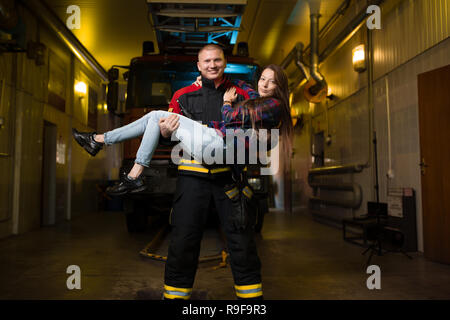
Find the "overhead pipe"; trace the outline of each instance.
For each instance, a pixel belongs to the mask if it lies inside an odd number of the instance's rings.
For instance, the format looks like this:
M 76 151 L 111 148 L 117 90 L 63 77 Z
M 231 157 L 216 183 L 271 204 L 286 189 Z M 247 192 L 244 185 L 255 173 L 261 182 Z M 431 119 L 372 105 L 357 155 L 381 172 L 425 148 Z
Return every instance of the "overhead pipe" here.
M 280 66 L 284 69 L 288 68 L 287 67 L 292 61 L 296 55 L 295 50 L 296 52 L 296 46 L 294 46 L 294 47 L 288 54 L 281 63 Z
M 372 140 L 373 132 L 373 52 L 372 35 L 371 30 L 367 29 L 367 41 L 368 45 L 367 52 L 368 70 L 367 74 L 368 78 L 368 110 L 369 124 L 368 128 L 369 134 L 369 153 L 367 161 L 359 166 L 366 168 L 370 168 L 371 158 L 373 150 Z M 364 22 L 368 15 L 366 9 L 362 9 L 359 13 L 343 30 L 326 48 L 319 56 L 319 61 L 323 61 L 325 59 L 336 50 L 344 45 L 346 41 L 350 38 L 349 36 L 355 33 Z M 368 0 L 368 5 L 381 5 L 385 0 Z M 346 6 L 340 6 L 343 7 L 334 14 L 337 14 L 342 10 L 346 10 Z M 329 169 L 333 170 L 333 167 L 325 167 L 322 169 Z
M 300 71 L 304 77 L 304 78 L 309 79 L 309 74 L 307 69 L 302 60 L 304 44 L 301 42 L 297 42 L 293 49 L 290 52 L 285 58 L 280 65 L 283 69 L 286 69 L 289 64 L 293 61 Z
M 313 183 L 313 179 L 314 175 L 348 173 L 353 172 L 360 172 L 364 168 L 370 168 L 371 162 L 377 159 L 371 159 L 374 151 L 374 147 L 372 143 L 376 144 L 376 136 L 373 127 L 373 107 L 374 103 L 373 92 L 373 51 L 372 32 L 368 28 L 367 32 L 368 54 L 367 52 L 368 70 L 367 74 L 368 80 L 368 110 L 369 124 L 368 128 L 369 134 L 369 148 L 367 161 L 362 164 L 345 166 L 316 168 L 309 171 L 308 178 L 308 182 L 312 187 L 315 186 L 320 188 L 322 186 Z M 319 58 L 320 62 L 324 60 L 336 50 L 344 45 L 350 38 L 363 24 L 368 15 L 364 8 L 325 49 L 321 54 Z M 346 201 L 340 203 L 339 201 L 323 199 L 316 197 L 314 197 L 310 200 L 333 205 L 339 205 L 351 208 Z M 380 5 L 385 1 L 381 0 L 370 0 L 368 5 Z M 378 200 L 378 182 L 375 185 L 376 196 Z M 376 171 L 375 174 L 374 180 L 378 181 L 378 175 Z
M 66 26 L 44 2 L 39 0 L 20 1 L 25 6 L 52 29 L 64 42 L 77 57 L 88 67 L 93 69 L 105 82 L 108 80 L 107 73 L 94 57 L 72 33 Z
M 311 41 L 310 64 L 310 75 L 316 82 L 316 84 L 310 87 L 309 91 L 312 96 L 316 96 L 327 84 L 324 78 L 320 73 L 318 69 L 319 69 L 319 63 L 318 46 L 319 38 L 318 40 L 319 24 L 319 20 L 320 14 L 314 13 L 310 15 L 311 23 Z
M 282 68 L 286 69 L 289 64 L 294 60 L 296 65 L 299 69 L 305 78 L 308 80 L 310 76 L 305 65 L 303 61 L 303 55 L 306 51 L 311 49 L 312 39 L 315 39 L 316 46 L 315 51 L 318 55 L 318 41 L 321 35 L 327 32 L 330 27 L 335 23 L 339 16 L 342 16 L 348 8 L 350 6 L 351 0 L 344 0 L 333 15 L 327 22 L 323 28 L 318 32 L 319 23 L 318 25 L 318 19 L 320 16 L 319 12 L 320 4 L 320 0 L 310 0 L 309 3 L 310 7 L 310 11 L 317 15 L 317 24 L 310 30 L 315 34 L 311 38 L 310 43 L 305 48 L 304 43 L 298 42 L 285 58 L 280 65 Z M 323 79 L 323 76 L 317 71 L 319 62 L 320 64 L 320 59 L 316 62 L 316 66 L 312 73 L 313 77 L 316 81 L 319 79 Z M 315 60 L 318 59 L 315 57 L 311 57 Z M 315 65 L 312 62 L 311 65 Z
M 296 63 L 301 70 L 303 74 L 305 74 L 304 69 L 306 69 L 302 58 L 304 53 L 311 49 L 311 43 L 305 47 L 302 42 L 298 42 L 285 58 L 280 65 L 285 68 L 291 63 L 293 59 L 297 58 L 297 59 L 301 64 L 299 65 Z M 342 16 L 348 8 L 350 6 L 351 0 L 344 0 L 332 16 L 318 33 L 318 40 L 323 34 L 327 33 L 329 28 L 335 23 L 339 16 Z M 319 7 L 317 5 L 313 6 L 313 10 L 315 10 Z M 321 60 L 319 56 L 319 64 Z M 300 54 L 300 56 L 297 55 Z
M 302 60 L 303 50 L 304 46 L 303 43 L 299 42 L 298 42 L 295 47 L 296 51 L 295 62 L 296 66 L 298 67 L 302 74 L 303 74 L 304 78 L 309 79 L 309 74 L 307 69 L 304 64 Z
M 319 68 L 319 58 L 318 54 L 319 36 L 319 30 L 320 6 L 320 0 L 309 0 L 310 12 L 310 42 L 311 46 L 310 59 L 310 76 L 314 79 L 316 83 L 308 89 L 309 93 L 313 96 L 315 96 L 327 85 L 325 80 L 318 70 Z
M 368 7 L 364 7 L 355 18 L 353 18 L 351 22 L 344 27 L 344 28 L 331 42 L 320 54 L 319 61 L 323 61 L 336 50 L 344 45 L 346 41 L 350 38 L 349 36 L 353 35 L 355 31 L 357 31 L 369 14 L 367 13 L 366 8 Z M 368 0 L 368 6 L 373 5 L 380 5 L 385 0 Z
M 338 20 L 339 16 L 343 16 L 344 15 L 346 10 L 350 7 L 351 0 L 344 0 L 338 8 L 333 15 L 322 28 L 319 32 L 319 38 L 326 35 L 330 28 L 332 28 L 333 24 Z
M 329 31 L 329 30 L 338 19 L 339 17 L 344 15 L 346 10 L 350 7 L 351 0 L 346 0 L 342 2 L 342 3 L 335 12 L 332 16 L 322 28 L 319 32 L 319 39 Z M 304 49 L 304 53 L 305 53 L 309 50 L 310 52 L 310 44 L 308 44 Z M 321 61 L 319 58 L 319 62 Z
M 323 62 L 327 57 L 344 44 L 348 38 L 349 35 L 353 34 L 353 31 L 361 26 L 362 22 L 366 19 L 368 15 L 364 8 L 334 39 L 319 55 L 319 64 Z M 328 30 L 336 21 L 339 16 L 343 16 L 345 12 L 350 6 L 351 0 L 345 0 L 339 7 L 333 15 L 327 22 L 323 28 L 318 32 L 318 38 L 320 38 L 323 34 L 328 32 Z M 378 5 L 382 4 L 385 0 L 367 0 L 368 4 L 367 6 L 374 5 Z M 303 50 L 303 53 L 307 53 L 308 51 L 312 51 L 310 42 Z

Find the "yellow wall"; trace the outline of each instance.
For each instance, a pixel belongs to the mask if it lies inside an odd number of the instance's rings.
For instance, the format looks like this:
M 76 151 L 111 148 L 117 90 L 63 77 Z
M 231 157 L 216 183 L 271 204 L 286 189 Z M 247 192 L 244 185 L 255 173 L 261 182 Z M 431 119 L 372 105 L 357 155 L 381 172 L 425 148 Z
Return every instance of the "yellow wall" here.
M 417 74 L 450 64 L 450 47 L 449 2 L 433 0 L 421 1 L 397 0 L 384 2 L 382 6 L 381 29 L 372 31 L 374 55 L 373 75 L 373 120 L 369 121 L 369 104 L 368 71 L 358 73 L 353 70 L 352 61 L 352 48 L 361 43 L 365 43 L 367 48 L 367 28 L 365 24 L 342 46 L 321 63 L 320 70 L 336 98 L 317 104 L 305 102 L 301 90 L 295 92 L 294 107 L 305 113 L 310 120 L 305 127 L 310 127 L 296 134 L 294 146 L 298 153 L 294 156 L 292 168 L 304 181 L 311 166 L 310 141 L 311 136 L 323 130 L 325 135 L 330 134 L 333 142 L 329 145 L 325 145 L 325 166 L 355 164 L 370 164 L 361 174 L 332 176 L 335 182 L 355 182 L 361 185 L 363 193 L 362 206 L 354 210 L 328 206 L 321 206 L 321 214 L 339 222 L 342 218 L 366 213 L 366 202 L 376 200 L 375 187 L 375 170 L 373 161 L 371 131 L 375 130 L 377 135 L 379 191 L 380 201 L 387 202 L 388 187 L 410 187 L 416 190 L 418 242 L 419 251 L 423 250 L 422 231 L 421 184 L 419 166 L 420 152 L 418 122 Z M 297 194 L 293 201 L 297 201 L 301 191 L 306 195 L 305 204 L 312 191 L 306 182 L 298 181 L 292 185 Z M 331 31 L 320 42 L 319 47 L 323 50 L 337 34 L 336 30 Z M 394 171 L 394 178 L 386 178 L 389 169 Z M 345 15 L 350 15 L 357 11 L 348 10 Z M 341 21 L 349 21 L 351 17 L 345 16 Z M 388 123 L 390 123 L 391 136 L 388 136 Z M 388 158 L 389 150 L 392 155 L 390 162 Z M 387 112 L 388 98 L 390 102 L 390 108 Z M 336 29 L 343 26 L 338 24 Z
M 104 103 L 100 78 L 80 63 L 58 37 L 44 25 L 39 25 L 35 17 L 25 9 L 19 6 L 19 12 L 27 27 L 27 40 L 40 41 L 47 46 L 45 65 L 37 66 L 33 60 L 27 58 L 26 53 L 8 53 L 0 55 L 0 81 L 6 80 L 4 95 L 0 109 L 0 117 L 4 118 L 5 125 L 0 131 L 0 155 L 0 173 L 4 178 L 0 184 L 1 199 L 0 210 L 0 238 L 19 233 L 23 233 L 41 227 L 43 152 L 43 137 L 44 120 L 56 126 L 57 130 L 56 138 L 60 153 L 59 160 L 56 164 L 55 191 L 56 224 L 81 212 L 97 210 L 97 198 L 96 183 L 103 183 L 108 179 L 111 168 L 111 164 L 118 166 L 117 162 L 102 163 L 108 153 L 102 152 L 94 158 L 90 156 L 74 142 L 71 133 L 72 127 L 87 131 L 93 131 L 87 125 L 88 94 L 82 99 L 73 93 L 75 80 L 82 80 L 97 93 L 99 105 Z M 65 110 L 59 110 L 48 103 L 49 66 L 51 57 L 55 57 L 64 64 L 65 79 L 58 79 L 65 84 Z M 101 111 L 98 117 L 99 127 L 111 127 L 118 124 L 117 119 Z

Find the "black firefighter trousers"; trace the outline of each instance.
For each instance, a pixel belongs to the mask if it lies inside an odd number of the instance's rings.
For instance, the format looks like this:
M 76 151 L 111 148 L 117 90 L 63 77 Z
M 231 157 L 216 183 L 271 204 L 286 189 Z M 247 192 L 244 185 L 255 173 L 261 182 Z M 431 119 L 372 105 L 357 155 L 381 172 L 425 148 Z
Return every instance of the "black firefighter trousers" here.
M 220 223 L 226 237 L 230 264 L 235 284 L 236 293 L 238 298 L 257 298 L 262 297 L 261 278 L 261 266 L 254 239 L 254 230 L 252 225 L 241 231 L 237 230 L 230 219 L 232 207 L 231 200 L 226 196 L 224 188 L 226 183 L 231 183 L 231 175 L 226 177 L 212 179 L 183 175 L 178 175 L 177 184 L 172 211 L 169 219 L 172 227 L 171 236 L 167 260 L 165 266 L 165 290 L 164 297 L 169 299 L 173 298 L 189 299 L 190 297 L 198 264 L 201 240 L 209 213 L 210 201 L 214 201 L 219 217 Z

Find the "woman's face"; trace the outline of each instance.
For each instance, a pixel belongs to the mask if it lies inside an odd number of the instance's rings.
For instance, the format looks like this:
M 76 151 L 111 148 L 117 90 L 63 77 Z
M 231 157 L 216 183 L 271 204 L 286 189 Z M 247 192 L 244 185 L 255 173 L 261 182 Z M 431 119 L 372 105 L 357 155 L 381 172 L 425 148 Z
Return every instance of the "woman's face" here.
M 266 68 L 262 73 L 260 78 L 258 82 L 258 91 L 261 97 L 263 97 L 272 96 L 277 86 L 275 82 L 275 74 L 273 70 L 268 68 Z

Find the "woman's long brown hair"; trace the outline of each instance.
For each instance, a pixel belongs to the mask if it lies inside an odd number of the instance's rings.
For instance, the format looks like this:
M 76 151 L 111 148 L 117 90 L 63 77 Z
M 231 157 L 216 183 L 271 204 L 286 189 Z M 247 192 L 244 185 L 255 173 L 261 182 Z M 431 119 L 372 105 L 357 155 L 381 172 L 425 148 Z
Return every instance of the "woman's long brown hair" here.
M 288 79 L 285 73 L 281 67 L 274 64 L 270 64 L 263 69 L 261 73 L 266 69 L 271 69 L 274 73 L 276 87 L 272 96 L 270 97 L 263 97 L 244 101 L 244 106 L 248 108 L 252 124 L 252 128 L 257 129 L 257 125 L 255 122 L 255 117 L 254 112 L 255 106 L 269 99 L 274 98 L 280 101 L 281 115 L 280 135 L 283 148 L 280 152 L 286 157 L 284 157 L 285 170 L 288 170 L 287 164 L 289 163 L 292 151 L 292 145 L 293 127 L 290 112 L 289 98 Z

